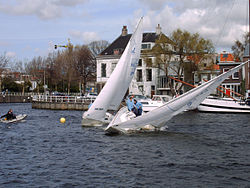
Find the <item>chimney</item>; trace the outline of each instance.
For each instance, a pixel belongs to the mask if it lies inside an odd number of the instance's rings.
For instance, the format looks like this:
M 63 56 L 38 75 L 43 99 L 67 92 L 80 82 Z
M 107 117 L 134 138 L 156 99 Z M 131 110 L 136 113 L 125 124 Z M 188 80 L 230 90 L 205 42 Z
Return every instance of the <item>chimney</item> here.
M 161 28 L 159 23 L 156 28 L 156 34 L 159 35 L 161 34 Z
M 128 33 L 127 26 L 123 26 L 122 31 L 122 36 L 126 36 Z

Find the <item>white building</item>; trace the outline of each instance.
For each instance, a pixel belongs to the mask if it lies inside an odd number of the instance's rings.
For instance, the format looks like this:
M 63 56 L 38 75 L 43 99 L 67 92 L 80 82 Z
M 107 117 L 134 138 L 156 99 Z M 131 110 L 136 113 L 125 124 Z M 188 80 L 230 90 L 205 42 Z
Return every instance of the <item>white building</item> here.
M 161 69 L 147 66 L 145 60 L 145 55 L 143 55 L 143 50 L 150 50 L 154 46 L 156 41 L 160 35 L 165 35 L 162 34 L 160 24 L 156 28 L 156 32 L 152 33 L 143 33 L 142 50 L 142 54 L 140 59 L 133 79 L 129 88 L 129 94 L 141 94 L 147 96 L 151 96 L 155 94 L 170 94 L 170 89 L 168 86 L 168 79 L 165 74 Z M 97 83 L 99 92 L 110 76 L 123 52 L 132 34 L 128 34 L 127 27 L 123 25 L 122 34 L 116 39 L 96 58 L 97 62 Z M 147 54 L 147 59 L 154 61 L 156 57 Z M 173 71 L 168 73 L 174 76 Z

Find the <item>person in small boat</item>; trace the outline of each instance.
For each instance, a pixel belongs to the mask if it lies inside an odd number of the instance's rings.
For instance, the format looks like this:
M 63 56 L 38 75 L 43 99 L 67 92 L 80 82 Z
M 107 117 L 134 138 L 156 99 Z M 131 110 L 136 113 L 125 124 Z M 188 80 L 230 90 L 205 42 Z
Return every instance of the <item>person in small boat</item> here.
M 131 96 L 127 99 L 126 103 L 129 111 L 133 111 L 132 110 L 134 104 L 134 101 L 133 96 Z
M 134 104 L 132 110 L 136 116 L 138 116 L 142 115 L 142 104 L 135 99 L 134 100 Z
M 13 113 L 12 109 L 11 109 L 7 112 L 8 113 L 2 116 L 1 117 L 1 118 L 6 117 L 7 120 L 11 120 L 16 118 L 16 117 Z

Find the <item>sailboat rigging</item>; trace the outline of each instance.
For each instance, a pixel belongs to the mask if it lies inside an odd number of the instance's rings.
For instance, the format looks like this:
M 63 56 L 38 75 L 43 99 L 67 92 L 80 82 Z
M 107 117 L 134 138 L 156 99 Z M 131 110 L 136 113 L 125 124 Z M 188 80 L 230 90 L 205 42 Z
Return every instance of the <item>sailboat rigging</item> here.
M 105 85 L 96 99 L 89 109 L 83 115 L 82 125 L 91 126 L 97 126 L 110 121 L 110 116 L 106 122 L 105 117 L 108 110 L 117 110 L 130 84 L 132 79 L 140 57 L 142 39 L 143 25 L 143 18 L 141 18 L 122 55 L 118 62 L 116 67 L 107 81 Z
M 178 97 L 173 99 L 162 106 L 151 111 L 143 115 L 136 118 L 127 119 L 127 121 L 122 121 L 121 117 L 122 113 L 118 112 L 105 131 L 109 133 L 128 133 L 148 130 L 150 127 L 150 131 L 159 129 L 159 128 L 164 126 L 168 120 L 182 112 L 186 110 L 195 108 L 212 92 L 228 77 L 237 71 L 249 61 L 243 63 L 232 69 L 197 87 Z M 124 111 L 126 109 L 120 109 Z

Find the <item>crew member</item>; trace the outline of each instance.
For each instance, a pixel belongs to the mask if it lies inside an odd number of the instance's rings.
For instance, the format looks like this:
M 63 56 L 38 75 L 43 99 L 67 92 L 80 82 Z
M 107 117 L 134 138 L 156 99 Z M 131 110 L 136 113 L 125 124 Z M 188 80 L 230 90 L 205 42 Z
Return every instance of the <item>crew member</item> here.
M 135 99 L 134 100 L 134 104 L 132 110 L 135 114 L 137 116 L 143 115 L 142 114 L 142 104 Z
M 134 103 L 134 101 L 133 96 L 131 96 L 127 99 L 126 103 L 129 111 L 131 111 L 133 107 Z
M 16 117 L 13 113 L 12 109 L 11 109 L 7 112 L 8 113 L 2 116 L 1 117 L 1 118 L 6 117 L 7 120 L 15 119 Z

